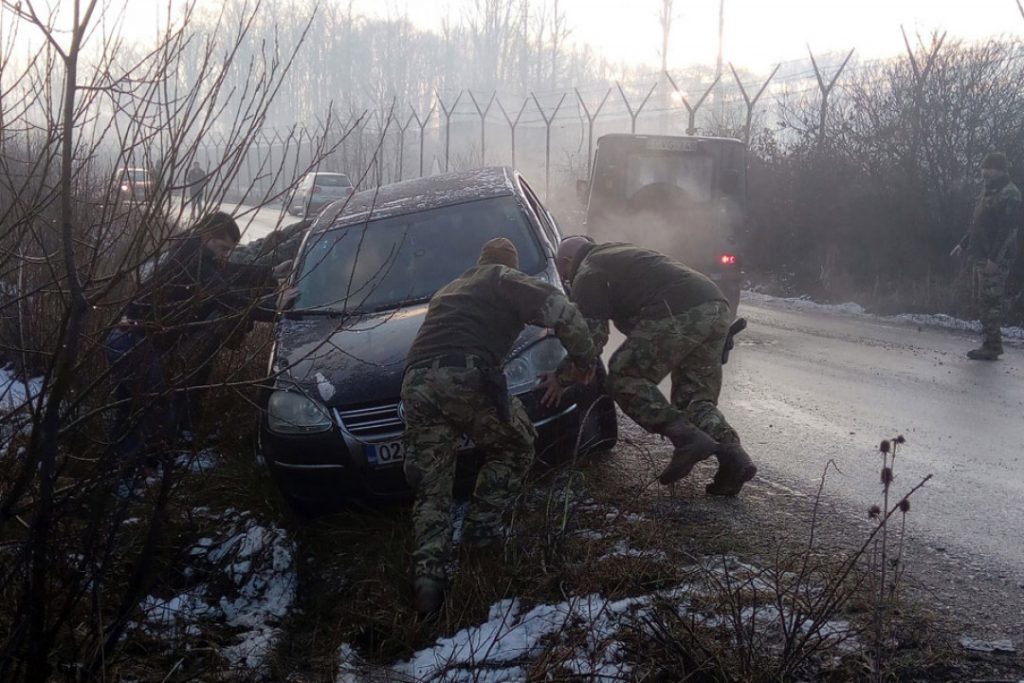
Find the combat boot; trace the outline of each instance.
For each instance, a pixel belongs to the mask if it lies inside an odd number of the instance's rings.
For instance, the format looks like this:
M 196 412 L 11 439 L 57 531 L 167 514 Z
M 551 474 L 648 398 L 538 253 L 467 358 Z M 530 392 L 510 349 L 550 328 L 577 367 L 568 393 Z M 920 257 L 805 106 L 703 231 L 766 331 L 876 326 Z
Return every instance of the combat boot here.
M 414 584 L 414 606 L 419 616 L 426 617 L 436 614 L 441 608 L 444 602 L 445 585 L 443 581 L 435 578 L 422 576 L 416 578 Z
M 992 346 L 984 345 L 980 348 L 971 350 L 967 352 L 967 358 L 974 360 L 978 360 L 993 361 L 998 360 L 999 356 L 1003 353 L 1001 346 L 997 348 Z
M 712 482 L 706 486 L 706 493 L 710 495 L 725 496 L 736 496 L 740 491 L 745 483 L 753 478 L 756 474 L 757 468 L 744 448 L 738 443 L 723 444 L 716 454 L 719 461 L 719 466 Z
M 672 459 L 658 479 L 662 485 L 667 485 L 686 477 L 697 463 L 710 457 L 720 446 L 716 441 L 699 429 L 682 419 L 678 419 L 663 430 L 663 435 L 669 438 L 674 447 Z

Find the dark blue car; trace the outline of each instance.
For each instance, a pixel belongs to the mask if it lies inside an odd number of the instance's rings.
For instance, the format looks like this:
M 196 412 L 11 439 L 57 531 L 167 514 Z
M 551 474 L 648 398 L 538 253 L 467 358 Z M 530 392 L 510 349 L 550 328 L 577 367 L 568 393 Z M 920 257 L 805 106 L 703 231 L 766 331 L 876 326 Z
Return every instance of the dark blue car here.
M 432 294 L 475 264 L 483 243 L 497 236 L 509 237 L 518 247 L 522 270 L 560 287 L 553 256 L 561 236 L 553 219 L 518 173 L 508 168 L 489 168 L 397 183 L 361 193 L 326 208 L 309 227 L 292 277 L 300 292 L 294 307 L 278 323 L 271 363 L 274 384 L 263 391 L 260 435 L 263 457 L 286 499 L 301 513 L 333 508 L 348 500 L 400 498 L 409 494 L 402 471 L 404 426 L 400 392 L 405 357 L 421 323 Z M 510 391 L 523 402 L 538 431 L 537 458 L 548 463 L 568 454 L 612 447 L 618 435 L 614 403 L 602 393 L 600 375 L 593 385 L 567 390 L 561 404 L 551 409 L 540 404 L 537 374 L 554 369 L 566 353 L 551 331 L 534 327 L 525 329 L 504 365 Z M 464 441 L 458 479 L 470 480 L 479 464 L 472 443 Z

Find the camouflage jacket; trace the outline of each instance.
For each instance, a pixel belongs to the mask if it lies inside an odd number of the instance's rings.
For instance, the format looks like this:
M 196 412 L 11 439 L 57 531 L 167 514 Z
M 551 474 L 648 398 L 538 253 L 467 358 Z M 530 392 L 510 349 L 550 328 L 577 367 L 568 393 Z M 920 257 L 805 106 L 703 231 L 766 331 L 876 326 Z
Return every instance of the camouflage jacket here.
M 275 266 L 284 261 L 295 259 L 307 229 L 311 221 L 305 220 L 278 229 L 264 237 L 236 247 L 230 257 L 232 262 L 268 266 Z
M 578 268 L 571 284 L 570 295 L 589 325 L 599 354 L 607 342 L 609 334 L 608 321 L 612 320 L 620 331 L 628 335 L 640 320 L 661 318 L 682 313 L 695 306 L 714 301 L 727 301 L 715 283 L 702 274 L 660 253 L 624 243 L 607 243 L 584 247 Z
M 971 258 L 983 260 L 990 260 L 1005 268 L 1010 268 L 1017 255 L 1017 237 L 1024 218 L 1022 212 L 1021 193 L 1006 175 L 1001 175 L 987 182 L 983 191 L 976 203 L 970 227 L 961 244 Z
M 437 292 L 431 299 L 424 321 L 406 359 L 406 367 L 429 359 L 450 355 L 470 355 L 478 357 L 491 367 L 500 367 L 525 325 L 531 324 L 552 328 L 569 354 L 564 373 L 573 365 L 579 368 L 589 368 L 596 356 L 590 334 L 583 318 L 561 291 L 546 282 L 501 265 L 491 264 L 472 268 Z

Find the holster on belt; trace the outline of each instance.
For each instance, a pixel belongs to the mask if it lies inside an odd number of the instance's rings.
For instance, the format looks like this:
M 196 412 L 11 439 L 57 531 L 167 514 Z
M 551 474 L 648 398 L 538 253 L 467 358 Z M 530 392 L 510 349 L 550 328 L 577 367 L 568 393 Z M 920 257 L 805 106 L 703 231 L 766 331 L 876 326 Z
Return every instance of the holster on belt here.
M 496 367 L 479 368 L 481 375 L 483 392 L 490 397 L 495 406 L 499 420 L 505 423 L 510 423 L 512 418 L 511 411 L 511 401 L 507 384 L 507 378 L 501 368 Z
M 730 352 L 735 346 L 734 336 L 746 329 L 748 323 L 745 318 L 737 318 L 732 324 L 728 332 L 722 356 L 722 365 L 728 362 Z

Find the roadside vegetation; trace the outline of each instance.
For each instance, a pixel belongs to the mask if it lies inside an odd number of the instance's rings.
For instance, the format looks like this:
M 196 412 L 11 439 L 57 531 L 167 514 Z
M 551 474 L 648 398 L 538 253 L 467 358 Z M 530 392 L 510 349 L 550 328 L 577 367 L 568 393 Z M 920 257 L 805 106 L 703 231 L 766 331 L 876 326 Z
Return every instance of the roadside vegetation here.
M 38 41 L 39 51 L 24 65 L 0 53 L 0 370 L 0 680 L 193 680 L 197 677 L 280 680 L 517 680 L 577 680 L 603 672 L 610 680 L 729 680 L 964 678 L 967 670 L 939 643 L 919 636 L 936 621 L 898 597 L 907 569 L 901 553 L 907 491 L 889 492 L 851 545 L 818 538 L 818 499 L 795 507 L 800 514 L 754 524 L 774 504 L 753 490 L 738 501 L 710 501 L 700 491 L 706 471 L 667 491 L 651 484 L 667 449 L 632 430 L 614 454 L 537 473 L 518 508 L 510 542 L 496 555 L 462 556 L 445 614 L 438 622 L 417 621 L 410 607 L 408 508 L 356 509 L 311 522 L 294 517 L 283 505 L 257 456 L 254 393 L 265 374 L 271 331 L 260 324 L 242 345 L 226 343 L 209 384 L 204 416 L 192 435 L 159 457 L 136 499 L 115 496 L 122 471 L 107 436 L 113 406 L 103 341 L 150 265 L 186 223 L 179 197 L 190 163 L 216 152 L 206 199 L 212 207 L 243 196 L 250 205 L 275 204 L 309 169 L 340 164 L 367 186 L 401 175 L 405 151 L 386 147 L 400 98 L 433 100 L 421 81 L 378 94 L 372 114 L 350 101 L 317 109 L 318 127 L 276 130 L 270 154 L 255 153 L 271 113 L 292 105 L 279 97 L 318 15 L 312 14 L 287 43 L 257 32 L 276 5 L 231 3 L 223 13 L 177 17 L 150 50 L 128 45 L 100 29 L 103 7 L 93 0 L 66 2 L 67 13 L 41 18 L 27 2 L 0 1 L 5 18 Z M 780 272 L 781 285 L 836 295 L 870 289 L 877 300 L 943 306 L 953 272 L 941 260 L 970 200 L 967 180 L 988 139 L 1024 159 L 1019 100 L 1019 45 L 1010 42 L 971 47 L 936 41 L 908 57 L 848 86 L 819 129 L 755 134 L 753 267 Z M 566 73 L 593 75 L 584 53 L 568 68 L 563 16 L 517 46 L 544 67 L 534 74 L 517 62 L 500 68 L 523 82 L 563 85 Z M 123 193 L 123 169 L 149 168 L 155 181 L 142 202 Z M 937 139 L 967 129 L 988 131 L 933 159 Z M 169 392 L 189 387 L 188 365 L 174 369 Z M 816 105 L 793 102 L 789 130 Z M 451 155 L 455 166 L 484 159 L 481 155 Z M 740 131 L 724 120 L 700 132 Z M 961 112 L 968 123 L 942 121 L 941 112 Z M 854 263 L 854 242 L 872 250 Z M 566 162 L 573 172 L 581 167 L 578 154 Z

